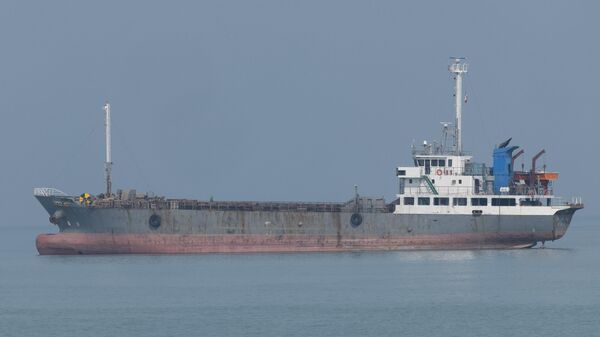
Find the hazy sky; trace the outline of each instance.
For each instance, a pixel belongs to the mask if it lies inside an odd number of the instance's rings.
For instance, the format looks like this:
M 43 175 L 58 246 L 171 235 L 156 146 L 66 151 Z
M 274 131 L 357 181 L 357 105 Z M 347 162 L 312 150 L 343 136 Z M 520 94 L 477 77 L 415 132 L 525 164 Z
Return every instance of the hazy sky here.
M 597 190 L 599 183 L 598 99 L 600 72 L 600 7 L 596 1 L 280 1 L 37 1 L 3 1 L 0 5 L 0 97 L 2 113 L 0 141 L 3 158 L 0 205 L 5 225 L 39 226 L 40 232 L 51 230 L 45 213 L 32 196 L 33 186 L 53 186 L 72 194 L 103 192 L 103 100 L 110 99 L 113 113 L 114 187 L 152 191 L 161 195 L 204 199 L 342 201 L 352 197 L 354 183 L 362 194 L 393 198 L 397 188 L 395 166 L 410 164 L 410 143 L 438 139 L 441 121 L 453 121 L 452 81 L 447 69 L 449 55 L 467 56 L 471 69 L 464 83 L 470 99 L 464 110 L 464 147 L 480 161 L 490 163 L 493 146 L 509 137 L 524 148 L 527 168 L 533 155 L 543 147 L 547 152 L 541 162 L 562 175 L 556 187 L 557 195 L 585 197 L 586 210 L 577 216 L 599 214 Z

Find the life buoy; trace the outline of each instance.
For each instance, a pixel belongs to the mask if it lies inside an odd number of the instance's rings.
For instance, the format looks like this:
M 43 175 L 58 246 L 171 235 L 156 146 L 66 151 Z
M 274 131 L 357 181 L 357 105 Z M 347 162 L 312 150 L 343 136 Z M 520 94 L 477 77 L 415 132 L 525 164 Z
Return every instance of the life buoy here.
M 437 169 L 436 172 L 437 175 L 441 176 L 443 173 L 444 172 L 440 169 Z

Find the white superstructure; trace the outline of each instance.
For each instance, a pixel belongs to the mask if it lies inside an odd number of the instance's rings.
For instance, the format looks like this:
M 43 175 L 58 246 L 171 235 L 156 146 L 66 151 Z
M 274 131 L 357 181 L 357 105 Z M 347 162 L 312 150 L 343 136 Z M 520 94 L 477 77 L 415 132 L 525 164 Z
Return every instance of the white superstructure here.
M 552 183 L 559 175 L 554 172 L 536 171 L 535 162 L 544 150 L 534 157 L 531 171 L 514 171 L 514 161 L 523 151 L 513 156 L 512 152 L 517 146 L 508 147 L 510 139 L 497 146 L 494 151 L 494 164 L 490 167 L 483 163 L 472 162 L 472 157 L 463 152 L 461 131 L 463 96 L 463 77 L 467 70 L 466 58 L 453 58 L 448 70 L 454 75 L 455 89 L 455 126 L 443 122 L 442 138 L 440 142 L 429 143 L 425 140 L 422 146 L 412 148 L 413 165 L 397 167 L 397 175 L 400 180 L 397 203 L 394 213 L 399 214 L 458 214 L 481 215 L 485 214 L 496 215 L 552 215 L 559 209 L 568 208 L 571 203 L 580 203 L 579 198 L 569 203 L 562 203 L 553 196 Z M 446 143 L 450 127 L 454 127 L 454 143 L 450 146 Z

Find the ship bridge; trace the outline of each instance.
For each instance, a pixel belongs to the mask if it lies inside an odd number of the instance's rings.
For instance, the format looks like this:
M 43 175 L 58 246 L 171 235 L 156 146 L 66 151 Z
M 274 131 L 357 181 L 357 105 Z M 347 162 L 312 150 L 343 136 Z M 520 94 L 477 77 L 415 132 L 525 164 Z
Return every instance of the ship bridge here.
M 485 177 L 490 174 L 485 164 L 473 163 L 471 156 L 462 151 L 458 152 L 457 141 L 451 146 L 447 145 L 447 139 L 450 132 L 453 128 L 451 124 L 442 122 L 442 141 L 429 143 L 425 140 L 421 146 L 412 145 L 413 166 L 405 166 L 397 167 L 396 175 L 400 178 L 400 189 L 399 194 L 417 194 L 424 193 L 460 195 L 465 194 L 478 194 L 482 192 L 485 184 Z
M 487 176 L 488 171 L 484 164 L 471 163 L 472 156 L 458 155 L 428 154 L 417 154 L 413 155 L 413 166 L 403 166 L 397 167 L 396 174 L 400 180 L 400 189 L 399 194 L 418 194 L 422 193 L 445 194 L 477 194 L 482 193 L 486 174 Z

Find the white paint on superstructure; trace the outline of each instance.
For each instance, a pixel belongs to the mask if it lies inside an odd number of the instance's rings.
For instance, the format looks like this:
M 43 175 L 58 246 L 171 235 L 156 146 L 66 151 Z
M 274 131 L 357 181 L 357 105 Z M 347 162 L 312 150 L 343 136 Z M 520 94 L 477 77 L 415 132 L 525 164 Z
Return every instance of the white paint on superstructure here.
M 422 148 L 416 149 L 413 144 L 413 166 L 397 166 L 397 175 L 400 181 L 398 196 L 399 202 L 395 207 L 395 214 L 467 214 L 476 216 L 481 215 L 553 215 L 559 210 L 569 208 L 568 204 L 557 205 L 552 195 L 510 195 L 510 190 L 502 190 L 499 195 L 494 194 L 493 187 L 494 176 L 492 170 L 484 164 L 472 162 L 472 157 L 464 154 L 462 144 L 461 126 L 462 122 L 463 77 L 467 72 L 467 65 L 462 58 L 452 58 L 453 60 L 448 69 L 454 75 L 456 119 L 454 137 L 454 149 L 447 148 L 446 140 L 450 123 L 443 123 L 441 143 L 423 141 Z

